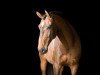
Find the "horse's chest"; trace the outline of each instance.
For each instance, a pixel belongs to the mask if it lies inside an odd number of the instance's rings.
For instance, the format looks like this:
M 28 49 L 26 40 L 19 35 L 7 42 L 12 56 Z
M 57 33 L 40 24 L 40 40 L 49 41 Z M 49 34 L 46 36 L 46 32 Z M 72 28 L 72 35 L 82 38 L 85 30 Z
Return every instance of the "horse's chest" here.
M 46 59 L 51 63 L 52 63 L 52 64 L 56 62 L 58 62 L 58 63 L 63 62 L 61 61 L 62 57 L 66 54 L 66 51 L 63 45 L 62 45 L 62 43 L 57 39 L 52 41 L 50 44 L 48 48 L 48 52 L 45 54 Z M 63 61 L 64 61 L 64 60 Z

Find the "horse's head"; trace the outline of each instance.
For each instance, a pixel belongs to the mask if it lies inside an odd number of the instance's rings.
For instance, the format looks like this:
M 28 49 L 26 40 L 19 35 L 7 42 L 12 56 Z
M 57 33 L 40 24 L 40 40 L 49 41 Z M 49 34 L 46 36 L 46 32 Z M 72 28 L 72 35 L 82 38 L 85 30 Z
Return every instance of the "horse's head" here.
M 56 37 L 56 28 L 54 24 L 54 20 L 53 19 L 51 15 L 50 17 L 50 15 L 45 9 L 45 13 L 46 14 L 42 15 L 38 12 L 36 12 L 37 16 L 41 19 L 41 21 L 38 27 L 39 27 L 40 33 L 38 43 L 38 48 L 39 52 L 44 53 L 46 53 L 48 51 L 48 47 L 50 43 L 52 40 L 53 39 Z

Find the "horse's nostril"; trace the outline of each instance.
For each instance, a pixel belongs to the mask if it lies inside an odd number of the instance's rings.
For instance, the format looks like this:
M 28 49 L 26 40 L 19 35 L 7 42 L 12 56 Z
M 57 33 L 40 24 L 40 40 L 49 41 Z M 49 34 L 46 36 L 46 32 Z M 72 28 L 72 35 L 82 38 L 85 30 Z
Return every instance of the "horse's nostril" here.
M 45 53 L 47 52 L 47 49 L 46 48 L 42 48 L 42 52 Z
M 41 53 L 43 53 L 43 54 L 47 52 L 47 49 L 45 48 L 39 49 L 38 47 L 38 51 Z
M 46 50 L 44 49 L 46 48 L 42 48 L 42 51 Z

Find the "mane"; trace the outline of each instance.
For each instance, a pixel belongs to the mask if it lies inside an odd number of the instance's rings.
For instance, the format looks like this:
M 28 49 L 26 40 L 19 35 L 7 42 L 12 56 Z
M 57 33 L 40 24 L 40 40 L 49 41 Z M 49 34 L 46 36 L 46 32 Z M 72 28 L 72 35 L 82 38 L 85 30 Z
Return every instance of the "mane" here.
M 56 15 L 62 18 L 62 19 L 67 25 L 69 22 L 63 12 L 59 11 L 51 11 L 50 10 L 49 15 L 53 17 L 53 15 Z

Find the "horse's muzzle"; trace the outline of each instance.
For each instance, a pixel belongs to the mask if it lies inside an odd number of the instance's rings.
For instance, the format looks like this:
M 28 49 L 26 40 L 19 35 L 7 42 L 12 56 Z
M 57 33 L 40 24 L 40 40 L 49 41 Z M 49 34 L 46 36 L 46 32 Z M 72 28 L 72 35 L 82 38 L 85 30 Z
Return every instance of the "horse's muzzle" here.
M 47 53 L 47 49 L 45 48 L 41 48 L 43 49 L 39 49 L 39 53 L 40 52 L 43 54 Z

